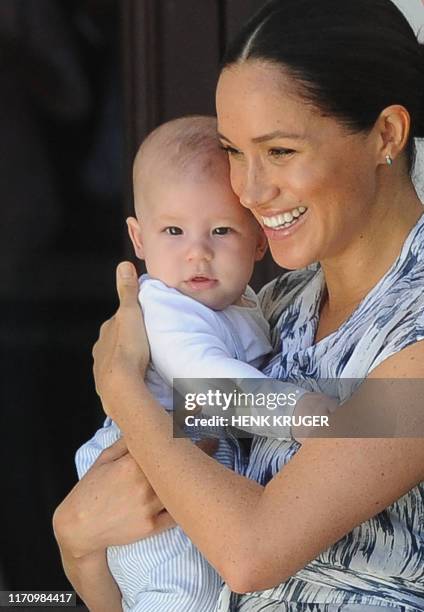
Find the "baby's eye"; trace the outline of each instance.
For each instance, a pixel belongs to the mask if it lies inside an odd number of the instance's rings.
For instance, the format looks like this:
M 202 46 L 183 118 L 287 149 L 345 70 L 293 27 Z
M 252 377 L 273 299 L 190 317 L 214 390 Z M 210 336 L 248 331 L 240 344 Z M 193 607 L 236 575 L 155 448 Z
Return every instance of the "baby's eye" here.
M 296 152 L 294 150 L 281 147 L 273 147 L 268 150 L 268 156 L 274 159 L 279 159 L 290 156 L 291 155 Z
M 213 229 L 213 234 L 218 235 L 226 235 L 230 233 L 231 233 L 232 229 L 229 227 L 218 227 Z
M 168 227 L 167 227 L 163 230 L 168 234 L 174 236 L 183 234 L 183 233 L 182 229 L 176 226 L 170 226 Z

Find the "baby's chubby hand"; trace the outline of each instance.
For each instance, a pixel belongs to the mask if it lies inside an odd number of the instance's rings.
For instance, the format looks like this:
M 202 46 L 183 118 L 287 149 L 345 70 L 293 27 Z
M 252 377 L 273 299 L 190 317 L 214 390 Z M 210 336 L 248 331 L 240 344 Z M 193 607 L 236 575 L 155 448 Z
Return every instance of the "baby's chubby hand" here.
M 142 313 L 137 299 L 139 287 L 136 269 L 130 262 L 122 262 L 117 266 L 116 280 L 119 299 L 119 307 L 115 314 L 101 326 L 98 339 L 93 348 L 94 363 L 93 368 L 96 390 L 102 401 L 104 409 L 108 412 L 108 403 L 118 396 L 124 399 L 125 391 L 127 386 L 143 377 L 150 359 L 149 347 L 144 325 Z

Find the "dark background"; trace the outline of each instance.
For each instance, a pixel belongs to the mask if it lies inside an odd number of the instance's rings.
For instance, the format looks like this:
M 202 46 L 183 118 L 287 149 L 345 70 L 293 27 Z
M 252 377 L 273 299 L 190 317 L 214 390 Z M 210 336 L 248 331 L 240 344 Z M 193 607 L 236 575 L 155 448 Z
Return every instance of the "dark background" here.
M 189 113 L 214 113 L 214 90 L 223 49 L 243 21 L 265 0 L 0 0 L 0 195 L 1 199 L 0 256 L 1 475 L 0 589 L 39 590 L 68 588 L 52 533 L 51 518 L 55 508 L 76 481 L 73 453 L 102 423 L 103 415 L 92 386 L 91 349 L 100 323 L 115 309 L 114 269 L 117 262 L 131 255 L 124 219 L 132 212 L 131 161 L 141 139 L 160 122 Z M 256 287 L 277 273 L 268 258 L 255 278 Z

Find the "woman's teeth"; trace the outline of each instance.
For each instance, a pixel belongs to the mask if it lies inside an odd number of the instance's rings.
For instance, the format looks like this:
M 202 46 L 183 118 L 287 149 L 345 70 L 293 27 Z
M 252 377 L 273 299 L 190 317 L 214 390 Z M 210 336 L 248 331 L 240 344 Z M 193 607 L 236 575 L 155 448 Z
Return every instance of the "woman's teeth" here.
M 270 217 L 262 217 L 263 224 L 267 227 L 274 229 L 282 227 L 288 227 L 294 224 L 300 216 L 301 216 L 306 212 L 307 208 L 302 206 L 293 209 L 289 212 L 284 213 Z

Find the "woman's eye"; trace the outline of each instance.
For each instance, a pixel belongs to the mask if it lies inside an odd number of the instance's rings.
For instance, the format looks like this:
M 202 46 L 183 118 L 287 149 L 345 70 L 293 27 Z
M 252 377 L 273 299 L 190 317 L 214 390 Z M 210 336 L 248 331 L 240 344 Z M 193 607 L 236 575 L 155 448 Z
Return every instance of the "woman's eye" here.
M 232 231 L 230 227 L 218 227 L 213 230 L 213 234 L 218 235 L 226 235 L 230 233 Z
M 231 157 L 240 157 L 242 156 L 242 152 L 235 148 L 229 145 L 223 145 L 222 143 L 221 148 L 224 152 L 225 152 Z
M 284 148 L 278 147 L 273 147 L 268 150 L 268 156 L 274 159 L 280 159 L 291 155 L 296 152 L 295 151 L 291 149 Z
M 173 236 L 180 235 L 183 233 L 182 229 L 178 227 L 174 226 L 168 226 L 170 227 L 166 227 L 164 231 L 168 234 Z

